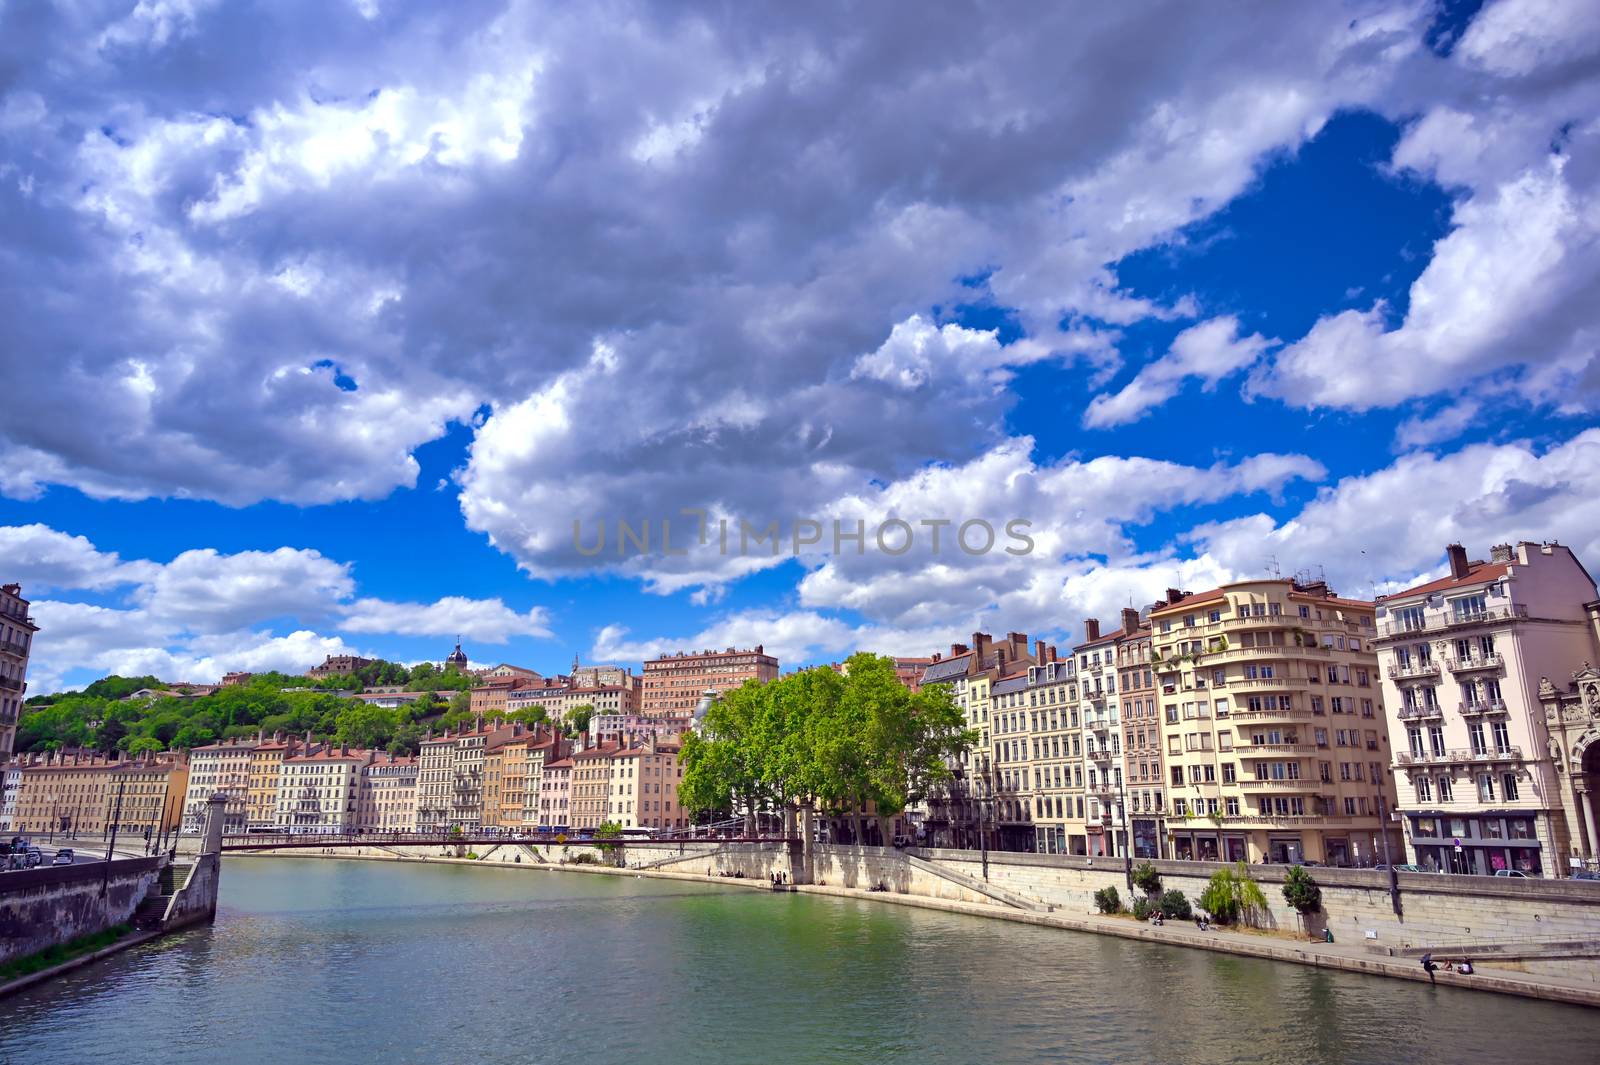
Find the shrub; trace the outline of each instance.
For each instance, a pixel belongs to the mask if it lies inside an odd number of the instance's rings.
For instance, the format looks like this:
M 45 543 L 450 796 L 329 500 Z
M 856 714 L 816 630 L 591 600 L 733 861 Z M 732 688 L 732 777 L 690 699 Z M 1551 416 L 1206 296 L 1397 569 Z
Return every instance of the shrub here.
M 1154 896 L 1161 892 L 1162 884 L 1161 878 L 1152 863 L 1147 861 L 1134 868 L 1132 875 L 1133 884 L 1147 895 Z
M 1165 918 L 1170 919 L 1187 920 L 1192 918 L 1193 914 L 1189 900 L 1181 891 L 1174 889 L 1168 891 L 1161 895 L 1157 903 L 1161 912 Z
M 1122 911 L 1120 896 L 1115 886 L 1101 889 L 1094 893 L 1094 901 L 1099 912 L 1106 914 L 1116 914 Z
M 470 851 L 466 854 L 466 858 L 470 860 L 478 860 L 479 856 L 475 851 Z
M 1133 901 L 1131 911 L 1135 918 L 1142 921 L 1147 919 L 1157 907 L 1148 896 L 1137 898 Z

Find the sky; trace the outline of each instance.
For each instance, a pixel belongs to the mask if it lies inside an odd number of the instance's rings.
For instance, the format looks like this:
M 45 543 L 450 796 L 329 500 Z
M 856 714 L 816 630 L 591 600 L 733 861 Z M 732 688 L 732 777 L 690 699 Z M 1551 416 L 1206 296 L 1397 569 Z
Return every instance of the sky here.
M 37 624 L 29 691 L 68 689 L 110 672 L 206 682 L 228 670 L 305 669 L 330 652 L 437 661 L 460 639 L 472 660 L 561 671 L 575 658 L 631 664 L 664 651 L 762 644 L 789 668 L 862 651 L 926 655 L 981 629 L 1075 642 L 1086 618 L 1235 579 L 1307 573 L 1364 598 L 1444 571 L 1444 545 L 1560 540 L 1594 566 L 1600 556 L 1600 11 L 1591 0 L 1192 5 L 701 5 L 154 0 L 48 5 L 0 1 L 0 357 L 8 403 L 0 427 L 0 580 L 21 582 Z M 781 546 L 738 540 L 778 521 Z M 654 534 L 617 550 L 618 521 Z

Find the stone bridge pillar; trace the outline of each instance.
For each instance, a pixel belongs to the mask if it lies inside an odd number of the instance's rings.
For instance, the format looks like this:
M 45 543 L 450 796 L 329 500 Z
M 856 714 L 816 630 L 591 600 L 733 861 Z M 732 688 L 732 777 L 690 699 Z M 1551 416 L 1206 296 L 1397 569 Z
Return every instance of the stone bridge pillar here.
M 221 854 L 225 823 L 226 793 L 218 791 L 208 798 L 200 854 Z

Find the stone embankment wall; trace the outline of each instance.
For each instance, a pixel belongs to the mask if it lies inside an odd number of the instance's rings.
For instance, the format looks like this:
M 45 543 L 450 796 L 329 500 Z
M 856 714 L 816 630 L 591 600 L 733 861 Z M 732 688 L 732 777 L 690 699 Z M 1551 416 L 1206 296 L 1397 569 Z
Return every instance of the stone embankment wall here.
M 82 864 L 0 873 L 0 963 L 38 952 L 111 927 L 129 920 L 157 879 L 162 861 L 160 857 L 116 860 L 111 863 L 109 881 L 104 863 Z

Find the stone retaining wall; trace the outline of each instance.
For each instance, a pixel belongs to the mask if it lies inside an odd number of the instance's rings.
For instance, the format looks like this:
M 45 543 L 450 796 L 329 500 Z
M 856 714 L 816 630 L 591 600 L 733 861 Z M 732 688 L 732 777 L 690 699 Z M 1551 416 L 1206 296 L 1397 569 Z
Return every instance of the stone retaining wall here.
M 157 878 L 162 858 L 148 857 L 112 861 L 108 882 L 104 863 L 89 863 L 0 873 L 0 963 L 29 955 L 106 929 L 129 920 Z

